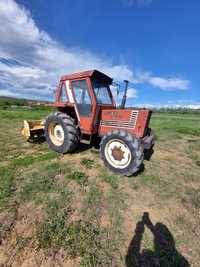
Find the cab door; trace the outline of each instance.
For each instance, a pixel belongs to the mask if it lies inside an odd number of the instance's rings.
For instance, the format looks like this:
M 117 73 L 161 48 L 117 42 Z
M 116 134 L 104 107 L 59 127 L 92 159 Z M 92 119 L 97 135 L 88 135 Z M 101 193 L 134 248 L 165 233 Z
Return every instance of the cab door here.
M 82 80 L 77 80 L 71 81 L 71 85 L 73 92 L 75 102 L 75 106 L 78 117 L 80 127 L 82 132 L 88 134 L 92 134 L 94 108 L 95 108 L 92 91 L 89 87 L 89 82 L 85 79 L 80 79 Z

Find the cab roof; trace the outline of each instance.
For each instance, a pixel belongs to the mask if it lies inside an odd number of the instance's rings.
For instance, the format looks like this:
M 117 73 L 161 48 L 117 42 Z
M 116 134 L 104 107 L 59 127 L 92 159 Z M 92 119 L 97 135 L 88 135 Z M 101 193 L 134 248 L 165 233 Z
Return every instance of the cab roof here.
M 89 70 L 87 71 L 79 72 L 71 74 L 65 75 L 64 74 L 61 78 L 62 81 L 68 80 L 72 80 L 81 79 L 89 77 L 93 80 L 97 80 L 101 82 L 106 82 L 107 84 L 111 84 L 113 80 L 113 79 L 108 76 L 105 74 L 97 70 Z

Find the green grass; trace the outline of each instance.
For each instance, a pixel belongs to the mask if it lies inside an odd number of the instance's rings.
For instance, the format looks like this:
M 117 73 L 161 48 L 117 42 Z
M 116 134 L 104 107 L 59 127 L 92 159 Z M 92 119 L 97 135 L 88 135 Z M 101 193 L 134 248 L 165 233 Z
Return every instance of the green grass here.
M 94 160 L 92 160 L 88 158 L 83 158 L 81 161 L 81 165 L 85 166 L 87 169 L 91 169 L 94 165 Z
M 163 134 L 165 139 L 167 134 L 171 134 L 169 135 L 180 134 L 187 135 L 200 136 L 200 124 L 199 115 L 189 115 L 189 117 L 186 115 L 182 115 L 182 114 L 178 116 L 176 115 L 168 115 L 159 113 L 159 114 L 155 113 L 154 115 L 153 113 L 153 119 L 151 122 L 151 127 L 156 130 L 157 137 L 158 136 Z
M 47 152 L 47 153 L 36 155 L 28 155 L 24 157 L 20 158 L 16 158 L 11 161 L 11 166 L 16 167 L 26 167 L 33 164 L 34 163 L 38 162 L 45 161 L 56 158 L 59 156 L 54 152 Z
M 200 191 L 199 189 L 191 188 L 186 188 L 185 193 L 185 197 L 182 199 L 183 203 L 189 205 L 189 206 L 192 205 L 192 207 L 198 210 L 200 210 Z
M 0 167 L 0 178 L 1 176 L 0 183 L 0 201 L 1 201 L 8 198 L 11 194 L 14 189 L 13 186 L 14 173 L 13 170 L 5 167 Z
M 83 186 L 88 184 L 88 176 L 83 172 L 78 171 L 75 171 L 71 172 L 68 176 L 68 178 L 73 180 L 76 181 L 79 185 Z
M 145 185 L 145 184 L 152 185 L 150 186 L 154 185 L 158 185 L 160 182 L 161 181 L 159 176 L 153 175 L 145 175 L 145 174 L 141 176 L 141 178 L 140 182 Z
M 92 223 L 88 221 L 82 220 L 77 220 L 70 223 L 70 216 L 71 212 L 70 207 L 70 203 L 72 195 L 71 193 L 62 192 L 59 198 L 55 200 L 49 200 L 47 207 L 47 213 L 48 215 L 45 221 L 40 225 L 36 234 L 37 241 L 38 245 L 38 249 L 46 249 L 50 250 L 55 253 L 61 248 L 67 251 L 69 257 L 74 258 L 81 257 L 80 266 L 110 266 L 113 257 L 110 248 L 107 252 L 108 245 L 106 245 L 106 241 L 109 242 L 108 234 L 106 229 L 102 228 L 97 224 Z M 63 204 L 67 202 L 66 206 Z
M 112 188 L 117 189 L 119 185 L 119 177 L 116 176 L 116 175 L 106 172 L 108 171 L 103 171 L 101 175 L 101 179 L 105 182 L 111 185 Z
M 43 176 L 39 176 L 37 172 L 33 172 L 35 173 L 32 173 L 31 178 L 30 176 L 27 183 L 25 180 L 23 187 L 22 185 L 21 193 L 21 197 L 24 201 L 33 200 L 34 200 L 37 195 L 41 193 L 46 193 L 52 191 L 55 186 L 56 186 L 54 183 L 53 177 Z
M 66 191 L 61 191 L 59 197 L 55 199 L 49 199 L 51 198 L 46 199 L 46 208 L 48 217 L 47 218 L 43 223 L 41 223 L 37 231 L 37 235 L 38 243 L 39 248 L 50 248 L 53 250 L 58 249 L 61 247 L 65 247 L 66 243 L 65 236 L 66 238 L 67 233 L 68 217 L 70 213 L 70 209 L 69 208 L 72 194 L 69 191 L 65 190 Z
M 199 114 L 186 114 L 154 113 L 151 122 L 151 126 L 156 134 L 155 152 L 150 162 L 144 161 L 145 167 L 144 171 L 133 177 L 121 177 L 110 172 L 101 163 L 98 150 L 91 149 L 81 152 L 68 155 L 61 155 L 50 151 L 46 142 L 41 144 L 31 144 L 26 142 L 20 134 L 23 119 L 40 119 L 46 116 L 49 112 L 48 110 L 33 110 L 14 109 L 10 110 L 0 110 L 0 237 L 4 240 L 0 245 L 0 251 L 6 251 L 4 258 L 0 256 L 0 265 L 7 265 L 2 261 L 5 257 L 10 265 L 20 266 L 27 261 L 34 262 L 30 267 L 44 264 L 48 265 L 63 266 L 70 260 L 73 267 L 109 267 L 113 266 L 124 267 L 129 244 L 135 235 L 136 226 L 145 211 L 148 211 L 154 225 L 158 222 L 165 224 L 169 229 L 175 241 L 176 250 L 186 257 L 192 267 L 198 267 L 200 260 L 198 240 L 200 236 L 199 226 L 200 196 L 200 123 Z M 154 252 L 154 236 L 149 230 L 142 236 L 141 249 L 145 248 Z M 165 262 L 173 264 L 173 260 L 168 252 L 164 253 L 163 257 L 170 256 Z M 14 245 L 16 253 L 12 253 Z M 175 254 L 177 260 L 180 254 Z
M 98 186 L 95 182 L 91 184 L 89 190 L 85 195 L 83 201 L 83 203 L 81 211 L 83 216 L 86 220 L 90 220 L 92 222 L 99 222 L 99 221 L 101 217 L 101 208 L 103 201 L 103 193 L 99 188 Z
M 0 118 L 5 121 L 11 120 L 15 122 L 16 121 L 20 121 L 28 119 L 32 120 L 31 119 L 35 120 L 40 119 L 43 117 L 44 117 L 49 114 L 50 111 L 48 110 L 20 110 L 22 109 L 17 110 L 13 109 L 14 110 L 0 110 Z M 4 126 L 2 124 L 2 127 L 6 127 Z

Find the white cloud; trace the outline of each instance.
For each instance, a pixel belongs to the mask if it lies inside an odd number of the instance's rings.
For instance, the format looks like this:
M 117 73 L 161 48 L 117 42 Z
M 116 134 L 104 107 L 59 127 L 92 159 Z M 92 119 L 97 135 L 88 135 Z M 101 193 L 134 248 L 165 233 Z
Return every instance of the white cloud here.
M 117 65 L 112 63 L 112 61 L 94 54 L 89 51 L 78 49 L 70 49 L 63 46 L 51 38 L 49 34 L 39 29 L 35 22 L 31 16 L 30 12 L 13 0 L 0 0 L 0 63 L 0 95 L 6 92 L 14 96 L 29 96 L 32 98 L 47 98 L 48 95 L 53 97 L 51 89 L 54 89 L 61 75 L 68 73 L 91 69 L 98 69 L 106 73 L 117 80 L 121 80 L 126 79 L 133 83 L 141 83 L 146 82 L 165 90 L 166 88 L 177 89 L 186 89 L 187 85 L 186 80 L 176 80 L 176 78 L 171 78 L 167 80 L 159 77 L 149 76 L 148 79 L 142 79 L 134 74 L 133 70 L 126 64 L 121 64 Z M 136 91 L 129 89 L 128 94 L 132 97 L 136 97 Z M 9 64 L 9 62 L 14 62 L 14 64 Z M 139 0 L 141 3 L 146 1 Z
M 17 78 L 27 78 L 31 77 L 33 79 L 38 79 L 40 77 L 41 73 L 41 72 L 44 73 L 44 71 L 40 71 L 42 70 L 36 67 L 16 66 L 10 66 L 6 65 L 1 62 L 0 63 L 0 71 L 4 72 L 5 73 L 13 75 Z
M 127 91 L 127 98 L 137 98 L 137 90 L 133 88 L 129 88 Z
M 158 87 L 162 89 L 167 91 L 175 89 L 186 90 L 188 90 L 190 86 L 190 82 L 187 80 L 183 80 L 176 78 L 166 78 L 154 77 L 150 77 L 148 82 L 152 85 L 156 87 Z
M 20 97 L 21 95 L 22 94 L 19 95 L 15 92 L 8 90 L 3 90 L 5 89 L 1 90 L 0 89 L 0 94 L 1 96 L 14 97 Z
M 115 100 L 118 106 L 119 104 L 120 106 L 124 93 L 124 84 L 120 86 L 120 88 L 116 86 L 111 86 L 111 90 L 113 94 Z M 133 88 L 129 88 L 127 91 L 127 102 L 132 100 L 133 99 L 137 98 L 138 90 Z
M 200 109 L 200 105 L 187 105 L 189 106 L 184 106 L 191 109 Z
M 60 76 L 66 73 L 96 68 L 106 72 L 114 78 L 118 80 L 125 78 L 133 82 L 133 73 L 129 67 L 125 65 L 113 65 L 112 62 L 93 54 L 88 51 L 83 51 L 76 49 L 69 49 L 63 47 L 55 41 L 46 33 L 38 28 L 31 16 L 30 12 L 12 0 L 0 0 L 0 24 L 4 26 L 0 28 L 0 34 L 3 38 L 0 39 L 0 58 L 5 58 L 9 60 L 15 59 L 17 61 L 21 63 L 17 66 L 7 65 L 1 62 L 0 65 L 0 73 L 3 78 L 1 81 L 5 87 L 6 90 L 18 90 L 26 88 L 28 93 L 32 94 L 30 89 L 42 88 L 45 90 L 50 87 L 54 87 L 58 81 Z M 42 94 L 42 90 L 38 90 L 38 94 Z
M 181 78 L 172 77 L 166 78 L 153 76 L 151 73 L 147 72 L 137 72 L 136 77 L 139 83 L 147 83 L 153 86 L 153 87 L 157 87 L 165 91 L 182 90 L 186 90 L 190 89 L 191 83 L 189 80 L 179 79 Z

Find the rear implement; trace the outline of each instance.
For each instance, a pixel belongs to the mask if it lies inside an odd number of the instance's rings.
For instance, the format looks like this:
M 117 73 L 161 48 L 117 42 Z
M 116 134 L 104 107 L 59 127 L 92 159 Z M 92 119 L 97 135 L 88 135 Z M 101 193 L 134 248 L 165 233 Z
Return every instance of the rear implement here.
M 44 125 L 45 121 L 43 120 L 24 120 L 23 125 L 23 127 L 21 131 L 22 135 L 25 137 L 28 142 L 32 142 L 40 140 L 43 138 L 44 138 Z

